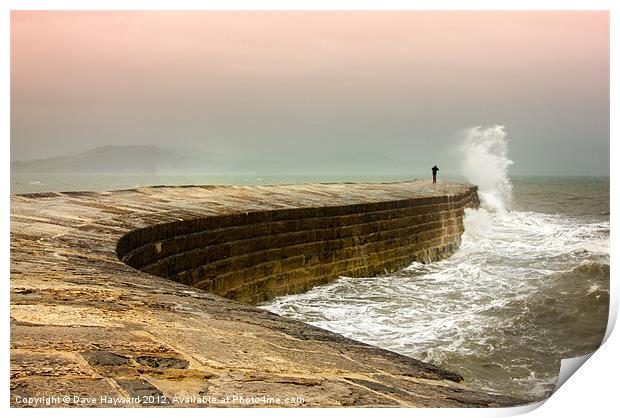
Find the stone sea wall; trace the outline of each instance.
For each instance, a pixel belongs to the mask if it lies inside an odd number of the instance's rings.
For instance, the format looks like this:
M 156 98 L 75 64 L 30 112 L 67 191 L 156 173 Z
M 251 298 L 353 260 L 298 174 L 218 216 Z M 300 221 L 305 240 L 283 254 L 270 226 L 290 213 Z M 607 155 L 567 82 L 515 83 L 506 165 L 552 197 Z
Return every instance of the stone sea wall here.
M 447 370 L 247 305 L 290 292 L 299 292 L 343 274 L 368 276 L 407 265 L 412 260 L 430 261 L 450 255 L 459 244 L 464 208 L 478 205 L 475 186 L 447 182 L 435 185 L 426 180 L 381 184 L 357 183 L 262 186 L 163 186 L 104 192 L 43 193 L 11 196 L 10 351 L 11 406 L 109 407 L 116 406 L 217 406 L 297 406 L 489 407 L 518 404 L 519 400 L 472 390 L 457 371 Z
M 477 191 L 473 188 L 454 196 L 441 196 L 347 205 L 261 211 L 160 224 L 132 231 L 120 239 L 117 248 L 118 257 L 129 265 L 150 274 L 164 277 L 232 299 L 248 303 L 258 303 L 280 295 L 303 292 L 317 285 L 324 284 L 342 275 L 355 277 L 375 275 L 401 268 L 414 261 L 431 262 L 449 256 L 458 248 L 463 230 L 463 211 L 465 207 L 478 207 Z

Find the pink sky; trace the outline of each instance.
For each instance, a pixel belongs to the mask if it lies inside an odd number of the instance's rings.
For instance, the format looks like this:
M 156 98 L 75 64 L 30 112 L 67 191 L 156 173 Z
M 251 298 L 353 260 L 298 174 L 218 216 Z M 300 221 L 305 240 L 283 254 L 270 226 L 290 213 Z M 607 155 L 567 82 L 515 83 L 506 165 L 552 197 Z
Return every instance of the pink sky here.
M 546 132 L 580 114 L 592 125 L 608 122 L 609 50 L 608 13 L 602 12 L 13 12 L 11 18 L 12 158 L 40 157 L 125 140 L 130 131 L 133 143 L 165 142 L 162 129 L 182 143 L 218 148 L 224 140 L 238 147 L 257 141 L 271 147 L 292 140 L 334 143 L 333 131 L 345 147 L 356 141 L 367 145 L 380 133 L 367 137 L 350 127 L 374 118 L 395 153 L 401 143 L 440 134 L 474 124 L 495 122 L 509 125 L 514 116 L 514 127 L 538 124 Z M 546 137 L 557 137 L 573 130 L 563 126 L 562 131 L 546 133 Z M 301 129 L 309 135 L 290 136 Z

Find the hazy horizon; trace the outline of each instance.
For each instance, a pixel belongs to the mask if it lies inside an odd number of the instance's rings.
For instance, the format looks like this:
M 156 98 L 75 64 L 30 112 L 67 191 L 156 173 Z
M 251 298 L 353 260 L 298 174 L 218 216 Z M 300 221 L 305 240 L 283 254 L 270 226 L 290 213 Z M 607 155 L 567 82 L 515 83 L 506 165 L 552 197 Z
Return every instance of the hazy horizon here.
M 11 12 L 11 160 L 29 160 L 75 154 L 106 145 L 154 145 L 167 149 L 188 149 L 200 153 L 256 159 L 268 164 L 312 164 L 320 155 L 381 155 L 401 172 L 421 173 L 436 163 L 444 173 L 458 173 L 460 134 L 471 126 L 505 125 L 508 132 L 512 175 L 609 175 L 609 12 L 197 12 Z M 373 172 L 366 162 L 347 161 L 350 170 Z

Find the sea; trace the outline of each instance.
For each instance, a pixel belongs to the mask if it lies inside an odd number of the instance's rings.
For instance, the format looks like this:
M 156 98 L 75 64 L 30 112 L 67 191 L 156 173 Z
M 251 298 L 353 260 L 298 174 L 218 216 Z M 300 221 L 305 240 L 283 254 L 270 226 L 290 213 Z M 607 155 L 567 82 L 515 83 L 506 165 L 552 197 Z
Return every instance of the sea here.
M 416 262 L 396 272 L 377 277 L 352 278 L 342 277 L 330 284 L 314 288 L 307 293 L 281 297 L 261 306 L 269 311 L 458 372 L 463 375 L 466 385 L 488 392 L 503 394 L 534 401 L 548 397 L 555 388 L 561 359 L 580 356 L 596 350 L 600 345 L 607 326 L 609 299 L 609 177 L 513 177 L 514 202 L 511 210 L 504 212 L 466 209 L 461 248 L 448 259 L 428 264 Z
M 602 341 L 608 321 L 610 268 L 610 177 L 510 176 L 512 162 L 508 157 L 508 141 L 502 129 L 471 131 L 463 146 L 463 171 L 459 178 L 479 185 L 480 209 L 466 209 L 464 219 L 465 230 L 459 251 L 447 259 L 429 264 L 415 262 L 396 272 L 375 277 L 341 277 L 332 283 L 314 288 L 305 293 L 280 297 L 259 306 L 269 311 L 332 331 L 345 336 L 461 373 L 468 386 L 488 392 L 503 394 L 534 401 L 548 397 L 555 388 L 561 359 L 580 356 L 596 350 Z M 20 174 L 11 177 L 11 193 L 20 193 L 74 190 L 110 190 L 157 184 L 234 184 L 239 185 L 352 181 L 393 181 L 406 178 L 402 176 L 275 176 L 223 175 L 219 176 L 85 175 L 52 175 Z
M 415 262 L 396 272 L 376 277 L 344 277 L 303 294 L 284 296 L 262 305 L 264 309 L 460 373 L 468 386 L 490 393 L 497 393 L 534 401 L 549 397 L 555 388 L 562 359 L 581 356 L 596 350 L 602 342 L 608 322 L 610 278 L 610 177 L 510 176 L 512 162 L 508 156 L 508 139 L 502 126 L 470 129 L 462 146 L 462 177 L 479 187 L 480 209 L 465 209 L 461 248 L 448 259 L 428 264 Z

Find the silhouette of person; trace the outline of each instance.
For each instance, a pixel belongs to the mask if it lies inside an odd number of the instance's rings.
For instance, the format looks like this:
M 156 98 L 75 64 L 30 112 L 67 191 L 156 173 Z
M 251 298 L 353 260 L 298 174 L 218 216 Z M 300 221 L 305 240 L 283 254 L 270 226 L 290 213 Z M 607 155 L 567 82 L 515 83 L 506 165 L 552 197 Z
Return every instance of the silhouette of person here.
M 437 183 L 437 173 L 439 170 L 439 169 L 435 164 L 432 168 L 432 175 L 433 183 Z

